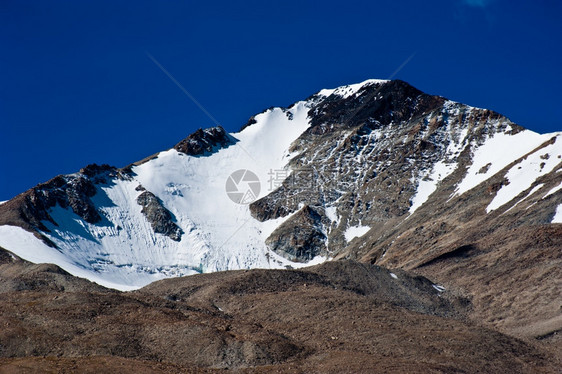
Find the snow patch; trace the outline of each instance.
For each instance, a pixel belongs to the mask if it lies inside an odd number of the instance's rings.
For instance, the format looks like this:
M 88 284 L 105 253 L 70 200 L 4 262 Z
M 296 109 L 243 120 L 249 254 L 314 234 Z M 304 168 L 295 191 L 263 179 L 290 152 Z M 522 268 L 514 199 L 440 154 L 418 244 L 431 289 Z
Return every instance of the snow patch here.
M 340 218 L 337 213 L 337 208 L 333 206 L 329 207 L 326 207 L 325 209 L 325 213 L 328 219 L 333 222 L 337 224 L 335 225 L 339 225 L 340 219 Z
M 514 166 L 507 172 L 506 177 L 509 182 L 507 185 L 502 186 L 486 209 L 487 213 L 499 208 L 512 200 L 522 192 L 529 188 L 534 182 L 538 178 L 551 172 L 559 163 L 557 155 L 562 154 L 562 135 L 559 135 L 554 143 L 542 148 L 531 154 Z
M 518 201 L 511 207 L 502 214 L 504 214 L 516 207 L 517 205 L 525 200 L 539 190 L 545 185 L 541 183 L 542 184 L 536 185 L 538 186 L 533 187 L 533 189 L 520 200 Z
M 398 279 L 397 275 L 391 272 L 390 275 L 393 279 Z
M 349 242 L 355 238 L 360 237 L 364 235 L 370 230 L 370 226 L 356 225 L 358 226 L 354 226 L 348 227 L 344 233 L 344 236 L 347 242 Z
M 541 183 L 534 187 L 533 188 L 526 196 L 524 199 L 528 197 L 533 195 L 536 192 L 541 189 L 544 185 L 545 184 Z
M 127 274 L 127 269 L 118 271 L 119 275 L 106 273 L 100 274 L 91 269 L 86 268 L 84 265 L 71 260 L 67 256 L 56 249 L 48 246 L 38 239 L 31 233 L 19 227 L 11 226 L 0 226 L 0 246 L 21 249 L 17 252 L 9 249 L 26 260 L 35 263 L 54 263 L 74 275 L 88 279 L 103 286 L 124 291 L 134 290 L 140 287 L 132 285 L 129 286 L 117 280 L 128 277 L 126 275 L 134 275 L 135 279 L 142 275 L 145 278 L 143 283 L 148 283 L 163 278 L 163 275 L 145 273 Z M 116 284 L 114 280 L 118 281 Z
M 438 184 L 455 170 L 457 166 L 457 163 L 449 164 L 443 161 L 439 161 L 434 166 L 430 174 L 419 181 L 416 193 L 412 198 L 409 213 L 412 214 L 427 201 L 429 197 L 437 188 Z
M 383 84 L 389 82 L 388 80 L 370 79 L 360 83 L 343 86 L 333 89 L 323 89 L 317 93 L 319 95 L 326 96 L 335 95 L 339 96 L 343 98 L 347 98 L 352 96 L 356 94 L 361 88 L 367 85 L 379 84 Z
M 544 198 L 557 192 L 562 189 L 562 183 L 559 184 L 559 185 L 553 188 L 546 193 L 543 197 Z
M 539 146 L 553 136 L 552 134 L 546 134 L 542 135 L 529 130 L 525 130 L 513 135 L 506 133 L 497 133 L 488 139 L 480 146 L 473 150 L 472 164 L 468 169 L 464 179 L 458 184 L 454 195 L 461 195 L 473 188 L 497 173 L 515 160 L 519 159 Z
M 562 204 L 561 204 L 557 206 L 555 213 L 551 222 L 552 223 L 562 223 Z
M 449 161 L 450 160 L 456 160 L 459 154 L 463 151 L 466 146 L 465 140 L 468 134 L 468 129 L 464 129 L 457 135 L 456 139 L 452 138 L 444 154 L 444 159 L 434 164 L 430 172 L 419 180 L 416 192 L 411 201 L 411 205 L 409 211 L 410 216 L 413 213 L 427 201 L 431 194 L 433 194 L 437 188 L 439 183 L 456 170 L 458 163 Z M 451 127 L 448 123 L 448 133 L 451 133 Z M 414 184 L 417 181 L 413 180 Z

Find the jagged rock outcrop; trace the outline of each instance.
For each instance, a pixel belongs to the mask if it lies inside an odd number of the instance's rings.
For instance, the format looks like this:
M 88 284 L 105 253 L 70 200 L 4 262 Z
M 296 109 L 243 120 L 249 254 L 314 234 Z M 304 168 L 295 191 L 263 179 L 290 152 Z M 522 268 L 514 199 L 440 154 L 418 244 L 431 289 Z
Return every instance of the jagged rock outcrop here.
M 303 139 L 310 137 L 327 134 L 344 129 L 350 129 L 365 124 L 372 130 L 392 124 L 398 124 L 405 121 L 411 121 L 432 111 L 442 106 L 446 100 L 442 97 L 429 95 L 400 80 L 387 81 L 363 85 L 357 92 L 352 95 L 342 97 L 336 93 L 330 95 L 326 97 L 312 96 L 320 102 L 313 107 L 309 113 L 311 120 L 311 126 L 304 135 Z
M 89 178 L 78 176 L 58 176 L 47 182 L 39 185 L 31 190 L 15 198 L 21 201 L 21 205 L 19 210 L 20 218 L 27 223 L 42 230 L 48 230 L 41 221 L 49 221 L 56 225 L 57 223 L 53 220 L 49 214 L 49 209 L 57 205 L 66 208 L 70 207 L 74 213 L 78 215 L 86 221 L 90 223 L 100 222 L 101 218 L 90 198 L 96 194 L 96 188 Z
M 97 194 L 96 184 L 111 183 L 111 178 L 119 178 L 124 179 L 130 176 L 116 168 L 105 164 L 101 165 L 91 164 L 81 169 L 79 173 L 58 176 L 19 195 L 5 204 L 0 212 L 0 224 L 20 225 L 30 231 L 37 230 L 49 231 L 42 221 L 49 221 L 57 227 L 58 223 L 49 214 L 50 209 L 58 205 L 64 209 L 70 208 L 74 213 L 89 223 L 94 224 L 100 222 L 102 218 L 91 198 Z
M 181 229 L 173 221 L 172 214 L 163 206 L 161 201 L 152 193 L 146 190 L 137 197 L 137 203 L 142 206 L 142 212 L 150 223 L 155 233 L 156 232 L 165 235 L 176 241 L 180 241 L 183 233 Z
M 286 258 L 292 261 L 301 262 L 307 262 L 320 255 L 326 255 L 326 248 L 325 243 L 326 237 L 321 215 L 309 206 L 305 206 L 288 220 L 275 229 L 273 233 L 266 239 L 266 244 L 269 249 Z
M 203 155 L 206 153 L 211 153 L 218 149 L 234 144 L 235 140 L 220 126 L 216 126 L 208 129 L 199 129 L 177 144 L 173 148 L 180 152 L 184 153 L 191 156 L 198 156 Z
M 60 226 L 52 217 L 49 211 L 57 205 L 64 209 L 69 209 L 87 223 L 96 224 L 102 222 L 102 216 L 91 199 L 98 193 L 97 185 L 111 184 L 112 179 L 130 179 L 128 172 L 106 164 L 101 165 L 91 164 L 83 168 L 78 173 L 66 175 L 60 175 L 21 194 L 1 206 L 0 213 L 0 225 L 8 225 L 19 226 L 31 232 L 49 246 L 54 247 L 57 246 L 40 231 L 50 232 L 44 222 L 49 222 L 55 226 Z
M 253 216 L 261 222 L 285 216 L 296 211 L 304 204 L 314 208 L 319 212 L 333 211 L 335 216 L 327 227 L 327 240 L 336 248 L 345 248 L 344 232 L 347 227 L 362 223 L 368 226 L 376 226 L 392 220 L 407 217 L 421 180 L 433 180 L 430 172 L 439 164 L 445 169 L 439 178 L 445 178 L 453 169 L 464 170 L 470 163 L 473 148 L 483 143 L 486 138 L 496 133 L 516 134 L 524 129 L 497 113 L 452 102 L 440 97 L 428 95 L 401 81 L 365 85 L 353 95 L 344 98 L 333 93 L 326 97 L 318 93 L 311 99 L 320 102 L 310 110 L 311 126 L 293 145 L 291 151 L 299 154 L 290 161 L 289 167 L 292 173 L 278 189 L 249 205 Z

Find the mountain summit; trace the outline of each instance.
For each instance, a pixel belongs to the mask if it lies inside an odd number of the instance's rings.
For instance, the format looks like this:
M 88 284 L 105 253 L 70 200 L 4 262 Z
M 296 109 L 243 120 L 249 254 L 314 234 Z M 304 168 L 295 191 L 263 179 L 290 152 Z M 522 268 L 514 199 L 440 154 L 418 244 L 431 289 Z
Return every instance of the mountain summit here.
M 561 167 L 562 142 L 560 133 L 542 135 L 526 130 L 493 111 L 475 108 L 424 93 L 402 81 L 369 80 L 362 83 L 323 90 L 286 108 L 272 108 L 252 117 L 239 133 L 228 134 L 220 127 L 196 131 L 172 148 L 122 169 L 104 165 L 90 165 L 73 174 L 56 177 L 25 192 L 0 206 L 0 245 L 31 262 L 54 262 L 69 272 L 118 289 L 135 289 L 160 278 L 231 269 L 300 267 L 336 258 L 352 258 L 385 265 L 410 268 L 422 265 L 497 232 L 562 221 Z M 226 181 L 238 171 L 249 171 L 255 176 L 253 191 L 245 179 L 228 186 Z

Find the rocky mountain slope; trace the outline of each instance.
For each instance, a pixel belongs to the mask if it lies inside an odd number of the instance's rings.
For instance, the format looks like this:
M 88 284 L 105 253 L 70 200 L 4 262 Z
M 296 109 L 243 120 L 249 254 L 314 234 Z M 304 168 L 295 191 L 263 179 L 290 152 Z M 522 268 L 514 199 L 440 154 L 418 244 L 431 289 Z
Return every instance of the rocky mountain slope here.
M 500 114 L 429 95 L 401 81 L 370 80 L 363 83 L 321 91 L 286 108 L 271 108 L 251 118 L 239 133 L 228 134 L 220 127 L 197 131 L 170 149 L 124 168 L 90 165 L 74 174 L 56 177 L 0 205 L 0 245 L 30 262 L 53 262 L 68 272 L 120 290 L 134 290 L 161 278 L 236 269 L 301 267 L 345 258 L 420 273 L 469 299 L 473 309 L 469 317 L 506 333 L 559 345 L 562 328 L 562 231 L 562 133 L 538 134 L 518 126 Z
M 400 270 L 392 272 L 382 267 L 349 261 L 335 261 L 302 270 L 246 270 L 197 275 L 160 281 L 134 292 L 118 292 L 70 275 L 55 265 L 34 265 L 0 249 L 0 323 L 0 373 L 48 372 L 81 372 L 200 373 L 223 372 L 227 368 L 250 373 L 278 373 L 406 372 L 418 373 L 465 372 L 514 373 L 557 372 L 556 357 L 537 343 L 523 341 L 478 325 L 466 319 L 471 307 L 467 299 L 432 283 L 426 278 Z

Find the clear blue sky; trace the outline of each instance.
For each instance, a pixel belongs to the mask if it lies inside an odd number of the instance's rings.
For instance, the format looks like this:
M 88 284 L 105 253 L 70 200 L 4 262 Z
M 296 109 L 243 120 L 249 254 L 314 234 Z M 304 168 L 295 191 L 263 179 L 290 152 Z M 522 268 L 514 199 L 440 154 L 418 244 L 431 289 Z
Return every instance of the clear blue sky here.
M 214 125 L 162 72 L 146 55 L 148 51 L 229 131 L 236 131 L 250 116 L 270 106 L 286 106 L 323 88 L 358 82 L 370 78 L 386 78 L 414 52 L 416 56 L 395 76 L 423 90 L 469 104 L 496 110 L 529 129 L 541 132 L 562 131 L 562 3 L 557 0 L 520 1 L 516 0 L 352 1 L 153 1 L 0 1 L 0 147 L 0 200 L 7 199 L 58 174 L 73 172 L 92 162 L 122 166 L 172 146 L 197 128 Z

